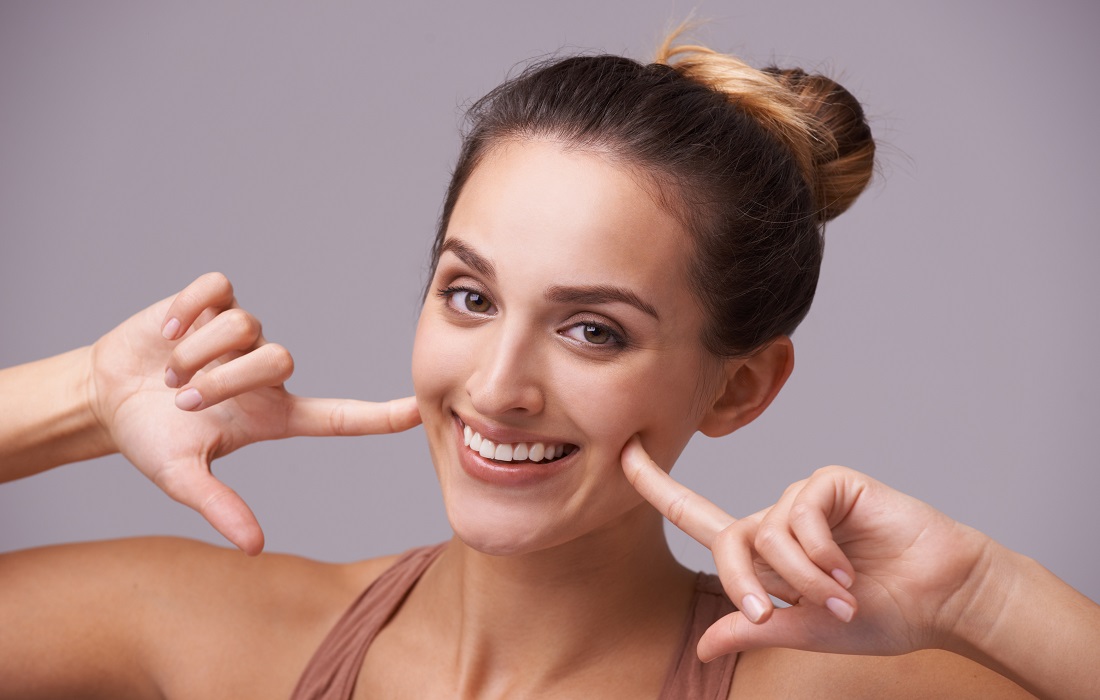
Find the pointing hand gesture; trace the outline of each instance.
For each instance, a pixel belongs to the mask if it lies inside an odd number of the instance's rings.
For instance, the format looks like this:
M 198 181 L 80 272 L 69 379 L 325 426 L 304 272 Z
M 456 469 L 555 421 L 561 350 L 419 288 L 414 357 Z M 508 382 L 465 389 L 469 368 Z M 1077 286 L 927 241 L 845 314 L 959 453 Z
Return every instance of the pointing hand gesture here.
M 264 537 L 255 516 L 237 493 L 210 474 L 211 461 L 252 442 L 296 436 L 357 435 L 403 431 L 420 423 L 414 398 L 378 403 L 349 400 L 302 398 L 288 393 L 282 384 L 293 372 L 293 360 L 286 349 L 263 339 L 259 320 L 237 306 L 231 284 L 222 274 L 210 273 L 195 280 L 179 293 L 140 312 L 97 341 L 92 349 L 92 407 L 117 449 L 172 498 L 198 511 L 224 536 L 250 555 L 261 551 Z
M 702 660 L 757 647 L 784 647 L 814 651 L 859 654 L 900 654 L 924 648 L 943 648 L 972 611 L 991 540 L 922 503 L 857 472 L 841 467 L 828 467 L 789 487 L 774 506 L 739 520 L 676 481 L 651 460 L 636 437 L 626 444 L 622 457 L 624 472 L 637 491 L 670 521 L 712 551 L 725 592 L 740 609 L 716 622 L 700 640 L 698 652 Z M 775 609 L 768 594 L 792 604 L 789 608 Z

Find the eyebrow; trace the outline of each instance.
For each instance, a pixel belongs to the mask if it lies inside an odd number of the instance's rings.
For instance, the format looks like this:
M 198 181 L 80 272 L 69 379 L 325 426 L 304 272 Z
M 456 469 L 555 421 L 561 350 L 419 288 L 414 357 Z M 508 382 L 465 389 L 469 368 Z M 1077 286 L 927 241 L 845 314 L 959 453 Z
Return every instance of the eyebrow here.
M 658 320 L 659 314 L 655 308 L 632 291 L 627 289 L 610 285 L 586 285 L 576 286 L 554 285 L 547 290 L 546 298 L 553 303 L 562 304 L 597 305 L 617 302 L 626 304 L 634 307 Z M 449 251 L 474 270 L 492 281 L 496 278 L 495 267 L 488 259 L 482 256 L 466 243 L 457 238 L 447 238 L 440 247 L 440 254 Z
M 655 308 L 630 290 L 618 287 L 606 285 L 564 286 L 555 285 L 548 289 L 546 296 L 552 302 L 562 304 L 597 305 L 616 302 L 628 304 L 659 320 L 659 316 Z
M 440 255 L 448 251 L 454 254 L 464 263 L 482 275 L 492 280 L 496 279 L 495 267 L 490 261 L 479 254 L 471 247 L 463 241 L 453 238 L 447 238 L 443 243 L 440 249 Z

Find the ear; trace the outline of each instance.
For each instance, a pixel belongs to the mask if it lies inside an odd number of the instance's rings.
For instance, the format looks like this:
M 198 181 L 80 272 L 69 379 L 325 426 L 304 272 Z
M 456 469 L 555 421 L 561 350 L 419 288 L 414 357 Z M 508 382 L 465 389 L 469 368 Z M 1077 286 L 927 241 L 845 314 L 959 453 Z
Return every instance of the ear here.
M 768 407 L 785 383 L 794 368 L 794 354 L 793 345 L 789 337 L 781 335 L 751 357 L 725 360 L 723 383 L 700 424 L 699 431 L 710 437 L 724 436 L 751 422 Z

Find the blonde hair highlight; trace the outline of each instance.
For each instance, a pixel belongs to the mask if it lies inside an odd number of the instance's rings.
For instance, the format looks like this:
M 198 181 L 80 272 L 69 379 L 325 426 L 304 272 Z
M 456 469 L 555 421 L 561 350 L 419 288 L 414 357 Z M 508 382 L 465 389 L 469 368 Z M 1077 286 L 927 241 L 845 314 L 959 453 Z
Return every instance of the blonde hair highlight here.
M 826 76 L 809 74 L 799 69 L 755 68 L 736 57 L 696 44 L 674 44 L 689 27 L 685 23 L 670 33 L 658 49 L 654 62 L 669 66 L 684 77 L 724 94 L 729 102 L 751 117 L 787 148 L 794 158 L 815 198 L 819 221 L 824 222 L 836 217 L 850 206 L 870 181 L 874 168 L 874 145 L 858 102 L 840 85 Z

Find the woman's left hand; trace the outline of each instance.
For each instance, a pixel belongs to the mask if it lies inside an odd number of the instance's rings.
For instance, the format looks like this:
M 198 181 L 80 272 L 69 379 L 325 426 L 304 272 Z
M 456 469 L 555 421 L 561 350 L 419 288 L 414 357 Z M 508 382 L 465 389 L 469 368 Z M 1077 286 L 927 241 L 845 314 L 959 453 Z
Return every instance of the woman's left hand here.
M 739 521 L 671 478 L 651 460 L 635 437 L 623 451 L 623 469 L 634 487 L 668 519 L 712 551 L 726 593 L 740 610 L 717 621 L 700 640 L 698 651 L 703 660 L 758 647 L 782 647 L 825 652 L 878 655 L 901 654 L 925 648 L 946 648 L 972 616 L 993 540 L 953 520 L 928 505 L 851 469 L 830 466 L 789 487 L 775 505 Z M 792 604 L 789 608 L 775 609 L 768 594 Z

